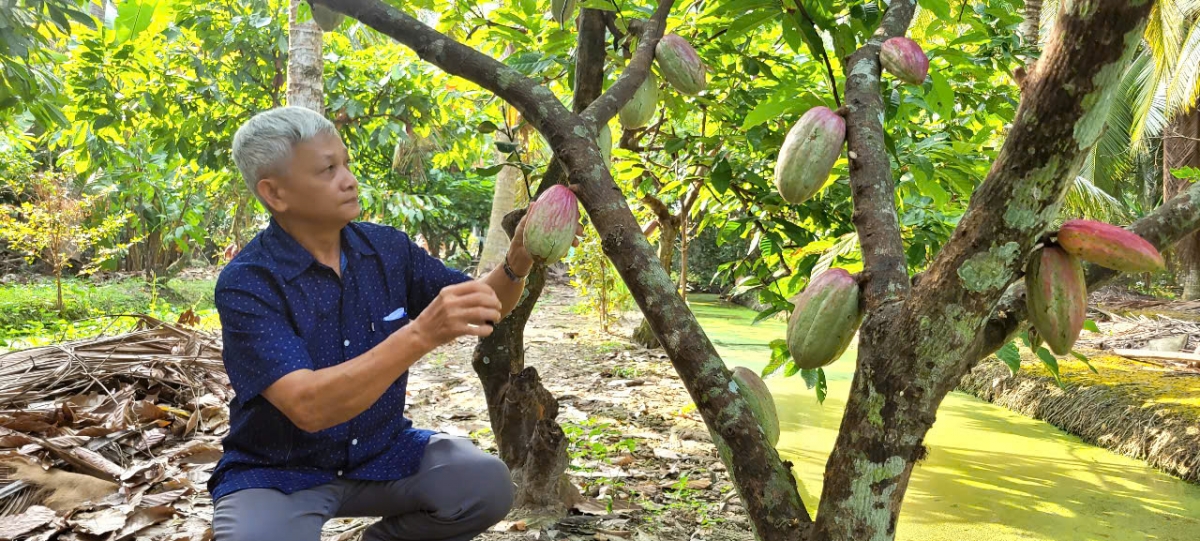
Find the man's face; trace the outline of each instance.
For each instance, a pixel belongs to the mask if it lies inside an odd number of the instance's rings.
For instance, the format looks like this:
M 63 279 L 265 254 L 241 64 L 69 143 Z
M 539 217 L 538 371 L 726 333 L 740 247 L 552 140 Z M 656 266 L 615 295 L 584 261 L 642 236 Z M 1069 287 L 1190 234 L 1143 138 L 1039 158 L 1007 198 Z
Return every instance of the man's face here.
M 291 158 L 281 171 L 259 182 L 259 191 L 277 215 L 313 223 L 325 223 L 339 228 L 357 218 L 361 210 L 358 198 L 357 181 L 348 168 L 349 155 L 347 149 L 338 136 L 320 134 L 315 138 L 294 146 Z

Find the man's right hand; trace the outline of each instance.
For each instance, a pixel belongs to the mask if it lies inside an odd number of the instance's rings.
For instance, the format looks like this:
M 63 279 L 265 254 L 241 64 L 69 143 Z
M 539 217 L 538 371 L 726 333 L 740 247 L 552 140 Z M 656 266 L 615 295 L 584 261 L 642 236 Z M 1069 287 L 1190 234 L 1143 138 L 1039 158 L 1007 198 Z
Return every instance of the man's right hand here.
M 409 325 L 413 333 L 432 350 L 459 337 L 469 335 L 481 337 L 490 335 L 493 330 L 491 322 L 500 321 L 502 305 L 491 286 L 477 280 L 472 280 L 443 288 L 431 304 Z

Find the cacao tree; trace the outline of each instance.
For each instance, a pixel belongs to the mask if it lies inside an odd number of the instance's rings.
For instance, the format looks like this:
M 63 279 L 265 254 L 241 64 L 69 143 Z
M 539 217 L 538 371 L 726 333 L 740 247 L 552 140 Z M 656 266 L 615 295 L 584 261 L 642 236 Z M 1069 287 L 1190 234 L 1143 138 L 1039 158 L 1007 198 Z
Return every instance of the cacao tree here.
M 1120 1 L 1064 2 L 1040 60 L 1026 77 L 1012 125 L 984 180 L 971 194 L 962 218 L 922 272 L 910 277 L 896 205 L 897 185 L 884 126 L 886 73 L 881 72 L 880 45 L 907 32 L 916 6 L 913 1 L 895 0 L 882 12 L 849 11 L 862 28 L 862 39 L 838 43 L 843 76 L 849 184 L 864 268 L 858 277 L 864 309 L 855 374 L 836 446 L 830 456 L 815 521 L 801 500 L 788 467 L 779 458 L 731 376 L 658 261 L 605 162 L 595 136 L 645 80 L 674 2 L 660 1 L 649 18 L 627 27 L 638 36 L 636 52 L 607 90 L 588 94 L 577 70 L 573 111 L 564 106 L 550 89 L 510 65 L 503 64 L 379 0 L 313 0 L 344 13 L 412 48 L 422 59 L 485 88 L 514 106 L 548 141 L 565 176 L 601 237 L 604 250 L 630 289 L 717 442 L 760 539 L 892 539 L 912 468 L 926 454 L 922 441 L 935 418 L 938 405 L 965 372 L 1012 337 L 1026 316 L 1022 279 L 1027 259 L 1040 244 L 1061 206 L 1064 194 L 1099 136 L 1114 90 L 1140 39 L 1152 4 Z M 1134 224 L 1130 229 L 1160 249 L 1200 225 L 1199 188 L 1191 188 Z M 1086 280 L 1093 285 L 1112 277 L 1113 270 L 1090 268 Z M 829 12 L 816 15 L 786 5 L 788 16 L 831 17 Z M 537 431 L 552 414 L 540 411 L 531 421 Z M 587 48 L 581 43 L 575 68 L 583 70 Z M 584 8 L 579 21 L 581 41 L 590 11 Z M 957 104 L 943 104 L 949 117 Z M 830 68 L 831 87 L 840 80 Z

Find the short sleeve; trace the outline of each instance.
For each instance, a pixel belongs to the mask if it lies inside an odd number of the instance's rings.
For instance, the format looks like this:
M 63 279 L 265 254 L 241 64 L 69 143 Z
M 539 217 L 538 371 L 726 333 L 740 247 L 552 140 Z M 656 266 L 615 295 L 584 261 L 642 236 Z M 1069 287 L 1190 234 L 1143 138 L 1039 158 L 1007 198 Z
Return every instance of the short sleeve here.
M 402 245 L 406 245 L 409 264 L 408 288 L 408 309 L 411 318 L 415 318 L 435 299 L 442 289 L 448 286 L 472 280 L 473 278 L 459 270 L 448 267 L 440 260 L 432 256 L 425 250 L 415 243 L 406 234 L 400 232 Z
M 270 278 L 266 270 L 238 265 L 227 267 L 218 280 L 214 295 L 214 302 L 222 325 L 223 345 L 223 361 L 237 400 L 243 404 L 256 397 L 280 378 L 294 371 L 313 368 L 313 363 L 304 342 L 291 325 L 281 293 Z

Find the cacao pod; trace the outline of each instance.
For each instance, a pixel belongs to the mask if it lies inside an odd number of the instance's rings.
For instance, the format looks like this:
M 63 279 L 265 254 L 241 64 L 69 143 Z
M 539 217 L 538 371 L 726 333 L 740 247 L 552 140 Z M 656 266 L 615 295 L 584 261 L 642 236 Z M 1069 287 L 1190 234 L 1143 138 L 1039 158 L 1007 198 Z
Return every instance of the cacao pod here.
M 658 80 L 652 70 L 630 100 L 619 110 L 618 115 L 622 127 L 629 129 L 635 129 L 643 127 L 650 123 L 654 116 L 658 100 Z
M 834 268 L 820 273 L 798 297 L 787 326 L 787 345 L 795 365 L 803 369 L 813 369 L 829 365 L 838 359 L 846 350 L 861 322 L 863 315 L 859 305 L 859 285 L 846 269 Z
M 317 4 L 310 4 L 311 11 L 314 22 L 325 32 L 330 32 L 337 28 L 345 18 L 344 14 L 335 11 L 325 5 Z
M 576 0 L 551 0 L 551 15 L 555 22 L 562 26 L 567 22 L 573 21 L 575 14 Z
M 773 446 L 777 444 L 780 433 L 780 429 L 777 411 L 771 394 L 767 386 L 757 373 L 744 367 L 739 366 L 732 369 L 732 376 L 738 387 L 739 394 L 746 400 L 762 428 L 769 443 Z
M 574 193 L 564 185 L 555 185 L 543 193 L 529 208 L 523 233 L 523 245 L 537 263 L 552 264 L 561 259 L 572 247 L 580 217 L 577 199 Z
M 611 169 L 612 137 L 611 131 L 607 124 L 606 124 L 601 127 L 598 135 L 597 142 L 601 152 L 606 168 Z
M 906 37 L 901 36 L 888 39 L 882 44 L 879 55 L 882 66 L 890 73 L 902 81 L 915 85 L 921 85 L 927 76 L 929 63 L 927 56 L 916 42 Z
M 1031 256 L 1025 277 L 1029 318 L 1041 338 L 1056 355 L 1065 355 L 1069 353 L 1082 329 L 1086 313 L 1087 297 L 1085 277 L 1080 260 L 1057 246 L 1045 246 Z
M 775 185 L 784 200 L 793 204 L 803 203 L 817 193 L 828 179 L 832 168 L 839 156 L 845 139 L 845 119 L 827 107 L 817 106 L 805 112 L 788 133 L 780 149 L 775 170 Z
M 1146 240 L 1133 232 L 1120 227 L 1092 220 L 1074 219 L 1064 223 L 1057 233 L 1057 243 L 1067 252 L 1083 260 L 1114 270 L 1133 273 L 1158 271 L 1165 267 L 1164 259 L 1158 250 Z
M 672 33 L 662 37 L 656 46 L 655 53 L 655 59 L 660 71 L 669 84 L 683 94 L 692 95 L 697 94 L 706 88 L 706 74 L 704 65 L 693 47 L 684 38 Z

